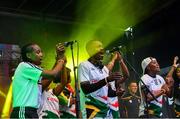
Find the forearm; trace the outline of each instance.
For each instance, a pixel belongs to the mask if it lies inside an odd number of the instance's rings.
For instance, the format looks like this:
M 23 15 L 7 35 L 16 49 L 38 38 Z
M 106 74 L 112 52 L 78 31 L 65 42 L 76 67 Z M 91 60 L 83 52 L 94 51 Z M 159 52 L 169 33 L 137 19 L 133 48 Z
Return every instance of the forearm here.
M 115 60 L 113 59 L 105 66 L 107 67 L 109 71 L 113 71 L 112 70 L 114 66 Z
M 68 78 L 67 80 L 68 77 L 67 74 L 68 76 L 67 71 L 67 70 L 65 66 L 64 66 L 61 72 L 61 79 L 60 77 L 61 81 L 60 82 L 64 87 L 67 83 Z M 70 74 L 69 73 L 69 75 L 70 75 Z
M 179 56 L 175 56 L 174 59 L 173 64 L 171 68 L 166 77 L 173 77 L 173 74 L 175 70 L 179 64 L 177 62 L 179 58 L 177 57 Z
M 125 64 L 123 59 L 122 59 L 118 61 L 120 62 L 119 63 L 121 67 L 123 75 L 124 78 L 128 78 L 129 76 L 129 71 L 126 65 L 127 64 Z
M 61 73 L 61 77 L 59 77 L 60 79 L 60 84 L 57 85 L 56 88 L 53 89 L 54 94 L 57 96 L 63 91 L 67 83 L 67 72 L 66 67 L 63 67 Z
M 156 93 L 152 93 L 154 97 L 153 99 L 152 95 L 148 93 L 147 97 L 147 101 L 153 101 L 154 99 L 155 98 L 157 98 L 165 93 L 165 90 L 161 89 L 163 90 L 161 90 Z
M 44 90 L 48 87 L 49 87 L 50 84 L 52 80 L 52 78 L 48 79 L 42 79 L 41 84 L 42 82 L 42 89 Z
M 57 96 L 59 96 L 61 92 L 62 92 L 65 87 L 65 85 L 62 85 L 61 83 L 57 85 L 53 90 L 53 94 Z
M 166 77 L 172 77 L 173 75 L 174 70 L 175 72 L 175 68 L 176 67 L 172 66 Z
M 64 66 L 65 61 L 62 59 L 58 60 L 57 60 L 55 65 L 53 69 L 51 70 L 43 70 L 42 75 L 41 73 L 42 77 L 50 79 L 48 78 L 54 78 L 59 74 L 57 73 L 61 73 L 60 72 Z
M 103 79 L 101 80 L 96 83 L 90 84 L 90 82 L 88 81 L 82 82 L 80 83 L 82 91 L 86 94 L 92 93 L 93 92 L 101 88 L 107 84 L 108 83 L 104 80 L 106 79 Z

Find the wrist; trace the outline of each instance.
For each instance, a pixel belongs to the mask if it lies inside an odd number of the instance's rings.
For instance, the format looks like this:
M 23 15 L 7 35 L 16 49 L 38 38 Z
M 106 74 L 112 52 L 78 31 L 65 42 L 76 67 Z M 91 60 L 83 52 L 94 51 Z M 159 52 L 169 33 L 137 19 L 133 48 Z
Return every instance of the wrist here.
M 119 61 L 119 63 L 122 63 L 123 61 L 122 57 Z
M 114 62 L 112 61 L 108 63 L 108 65 L 113 66 L 114 66 Z
M 113 59 L 112 58 L 111 63 L 115 64 L 114 63 L 116 60 L 117 59 Z
M 57 62 L 63 64 L 65 64 L 65 60 L 62 59 L 58 59 Z
M 177 67 L 174 63 L 172 66 L 175 70 Z
M 64 55 L 62 53 L 61 55 L 57 54 L 56 59 L 57 60 L 64 58 Z

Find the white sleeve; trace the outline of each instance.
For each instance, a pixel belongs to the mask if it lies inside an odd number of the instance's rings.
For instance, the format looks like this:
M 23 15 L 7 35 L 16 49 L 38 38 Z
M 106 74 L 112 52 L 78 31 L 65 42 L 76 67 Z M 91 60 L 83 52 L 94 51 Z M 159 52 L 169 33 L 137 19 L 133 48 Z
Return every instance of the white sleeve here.
M 150 82 L 150 79 L 146 76 L 148 75 L 143 75 L 141 78 L 141 79 L 144 83 L 144 84 L 148 86 Z M 141 81 L 141 83 L 142 83 L 142 82 Z
M 87 67 L 81 63 L 78 68 L 78 79 L 81 81 L 79 82 L 90 81 L 89 74 L 88 76 L 88 71 L 89 71 Z

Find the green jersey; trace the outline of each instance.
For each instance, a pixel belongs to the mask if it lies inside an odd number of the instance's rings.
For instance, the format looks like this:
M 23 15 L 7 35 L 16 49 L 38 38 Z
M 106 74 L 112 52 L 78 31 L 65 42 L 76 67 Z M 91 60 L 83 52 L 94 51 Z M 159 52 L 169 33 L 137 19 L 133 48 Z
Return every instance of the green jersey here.
M 35 65 L 30 63 L 25 62 L 21 62 L 18 66 L 15 72 L 14 77 L 12 84 L 13 102 L 13 107 L 29 107 L 38 108 L 39 104 L 38 99 L 38 95 L 40 91 L 39 92 L 38 82 L 40 81 L 41 77 L 42 69 Z

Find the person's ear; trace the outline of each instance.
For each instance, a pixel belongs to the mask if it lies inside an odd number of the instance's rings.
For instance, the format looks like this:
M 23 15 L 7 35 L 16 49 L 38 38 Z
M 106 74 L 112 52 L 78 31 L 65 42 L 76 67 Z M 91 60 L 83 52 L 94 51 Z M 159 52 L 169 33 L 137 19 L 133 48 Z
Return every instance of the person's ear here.
M 27 58 L 31 59 L 31 53 L 27 53 L 26 56 Z

